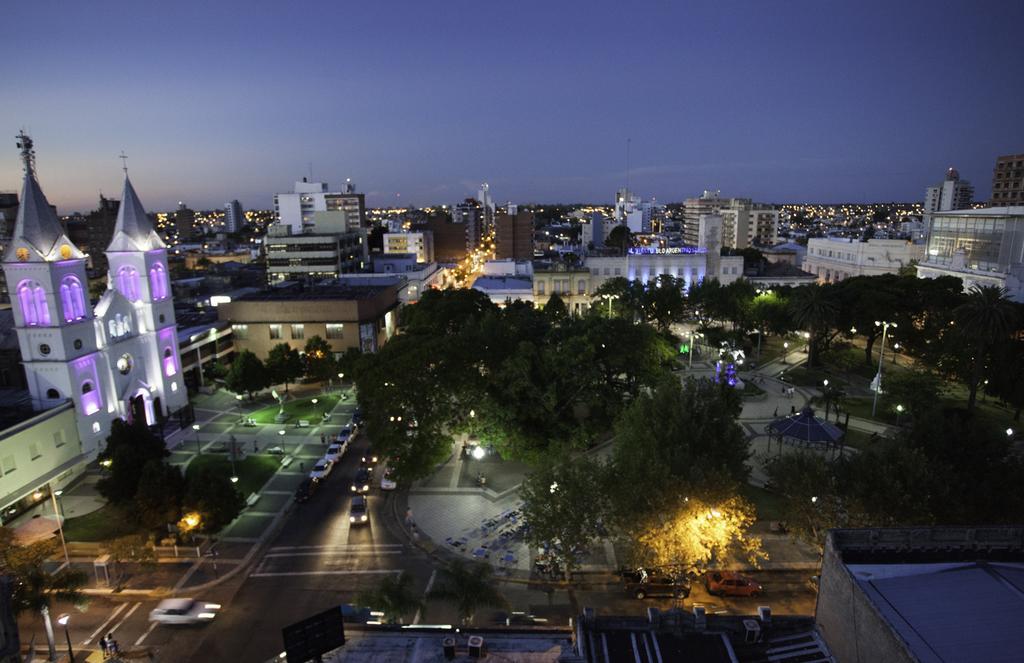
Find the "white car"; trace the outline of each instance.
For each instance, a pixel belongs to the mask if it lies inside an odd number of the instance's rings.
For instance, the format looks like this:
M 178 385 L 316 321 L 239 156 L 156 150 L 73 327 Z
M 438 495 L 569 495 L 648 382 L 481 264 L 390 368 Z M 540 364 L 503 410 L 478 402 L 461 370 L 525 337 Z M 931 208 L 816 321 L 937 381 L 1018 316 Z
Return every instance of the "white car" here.
M 350 440 L 354 438 L 355 434 L 354 428 L 350 424 L 343 427 L 336 437 L 336 441 L 343 444 L 347 444 Z
M 179 598 L 175 599 L 164 599 L 150 612 L 149 621 L 167 624 L 189 624 L 206 623 L 213 620 L 222 605 L 214 603 L 207 603 L 189 598 Z
M 328 448 L 324 458 L 331 461 L 333 463 L 337 463 L 347 450 L 347 444 L 335 442 L 331 444 Z
M 391 468 L 386 468 L 382 474 L 380 486 L 382 490 L 395 490 L 397 487 L 397 482 L 393 479 Z
M 332 471 L 334 463 L 326 458 L 322 458 L 315 464 L 309 475 L 310 479 L 322 480 L 326 478 Z

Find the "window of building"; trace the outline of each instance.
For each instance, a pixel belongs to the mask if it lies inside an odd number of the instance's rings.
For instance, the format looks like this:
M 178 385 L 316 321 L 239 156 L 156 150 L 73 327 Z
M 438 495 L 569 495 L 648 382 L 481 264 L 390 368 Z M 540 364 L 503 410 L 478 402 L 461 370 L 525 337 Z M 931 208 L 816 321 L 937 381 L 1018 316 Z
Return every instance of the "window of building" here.
M 60 394 L 55 388 L 49 388 L 46 393 L 48 399 L 56 399 L 60 398 Z
M 616 276 L 620 276 L 621 274 L 621 269 L 617 267 L 614 270 L 614 275 Z
M 139 277 L 138 272 L 134 267 L 125 265 L 118 270 L 116 282 L 117 288 L 126 299 L 133 302 L 139 300 Z
M 278 324 L 272 324 L 268 326 L 269 328 L 269 338 L 272 340 L 280 340 L 282 337 L 282 325 Z
M 32 326 L 50 324 L 50 317 L 45 292 L 39 283 L 31 280 L 23 280 L 18 284 L 17 289 L 18 298 L 25 324 Z
M 248 339 L 249 330 L 248 325 L 244 324 L 239 324 L 235 325 L 232 325 L 232 332 L 235 338 L 239 340 L 244 340 Z
M 92 424 L 92 431 L 97 434 L 101 432 L 101 426 L 100 422 L 97 421 Z
M 163 354 L 163 365 L 165 376 L 170 377 L 174 376 L 177 372 L 177 368 L 174 350 L 170 347 L 165 347 Z
M 537 286 L 537 294 L 541 295 L 545 294 L 545 282 L 543 281 L 538 281 Z
M 85 313 L 84 293 L 79 279 L 72 275 L 64 277 L 61 282 L 60 289 L 60 294 L 65 322 L 72 322 L 84 319 Z
M 326 326 L 326 335 L 327 339 L 343 339 L 343 324 L 333 323 L 328 323 Z
M 304 339 L 304 324 L 290 324 L 291 338 L 294 340 L 300 340 Z
M 33 442 L 29 444 L 30 459 L 34 461 L 35 460 L 41 457 L 42 454 L 40 453 L 39 448 L 37 443 Z
M 586 281 L 581 278 L 578 282 L 577 294 L 582 295 L 586 293 Z
M 153 300 L 160 300 L 165 299 L 168 295 L 167 273 L 162 263 L 157 262 L 151 268 L 149 274 L 151 296 Z
M 8 474 L 16 470 L 16 465 L 15 460 L 13 455 L 4 456 L 2 464 L 4 475 Z

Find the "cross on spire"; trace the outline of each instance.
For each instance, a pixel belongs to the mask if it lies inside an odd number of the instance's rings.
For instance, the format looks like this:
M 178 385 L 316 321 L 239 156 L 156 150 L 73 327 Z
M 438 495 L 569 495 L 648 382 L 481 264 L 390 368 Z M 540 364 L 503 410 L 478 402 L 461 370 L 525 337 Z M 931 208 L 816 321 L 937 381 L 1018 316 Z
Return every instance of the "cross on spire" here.
M 35 156 L 32 139 L 22 129 L 17 136 L 17 146 L 21 151 L 21 157 L 26 175 L 30 176 L 34 175 L 34 165 Z
M 122 149 L 121 153 L 118 158 L 122 160 L 123 166 L 123 170 L 126 175 L 128 171 L 127 166 L 127 156 Z

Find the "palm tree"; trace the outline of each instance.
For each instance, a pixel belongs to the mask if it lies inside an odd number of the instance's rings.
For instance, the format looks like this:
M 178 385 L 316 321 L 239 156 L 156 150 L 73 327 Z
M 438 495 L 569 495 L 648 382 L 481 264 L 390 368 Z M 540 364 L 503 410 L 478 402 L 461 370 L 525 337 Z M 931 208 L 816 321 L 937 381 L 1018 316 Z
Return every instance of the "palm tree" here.
M 1006 290 L 995 286 L 974 286 L 970 290 L 966 301 L 954 310 L 955 321 L 960 334 L 972 352 L 968 382 L 969 396 L 967 409 L 970 413 L 975 407 L 977 391 L 982 379 L 982 373 L 990 352 L 1002 343 L 1009 340 L 1019 324 L 1018 309 L 1006 296 Z
M 507 608 L 508 603 L 495 586 L 492 567 L 485 564 L 466 564 L 459 560 L 454 560 L 445 568 L 440 569 L 441 585 L 428 593 L 428 598 L 441 600 L 452 604 L 456 609 L 463 624 L 471 623 L 477 610 L 482 607 Z
M 830 327 L 835 319 L 838 312 L 838 307 L 830 290 L 818 284 L 811 284 L 797 289 L 790 301 L 790 309 L 794 321 L 799 327 L 807 329 L 810 334 L 808 346 L 808 366 L 816 366 L 818 359 L 818 352 L 821 338 Z
M 412 586 L 413 580 L 412 576 L 403 571 L 398 576 L 388 576 L 384 578 L 376 589 L 359 593 L 356 598 L 357 603 L 375 609 L 381 610 L 384 614 L 384 620 L 389 623 L 402 623 L 405 616 L 424 609 L 424 603 L 413 590 Z
M 0 527 L 0 573 L 13 577 L 12 606 L 17 615 L 27 611 L 38 612 L 42 616 L 49 649 L 49 661 L 56 661 L 56 650 L 50 609 L 54 601 L 68 602 L 78 604 L 85 600 L 81 590 L 87 582 L 87 574 L 67 568 L 51 573 L 46 570 L 44 565 L 56 551 L 56 542 L 52 540 L 21 546 L 14 543 L 12 531 Z

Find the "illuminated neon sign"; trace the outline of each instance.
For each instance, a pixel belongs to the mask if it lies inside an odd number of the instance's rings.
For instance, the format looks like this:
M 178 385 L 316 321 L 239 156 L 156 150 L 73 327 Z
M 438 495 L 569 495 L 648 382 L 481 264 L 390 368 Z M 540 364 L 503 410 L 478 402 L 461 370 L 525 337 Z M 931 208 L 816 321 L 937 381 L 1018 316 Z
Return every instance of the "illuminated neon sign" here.
M 704 248 L 696 247 L 645 247 L 633 247 L 628 250 L 629 255 L 685 255 L 704 254 L 708 251 Z

